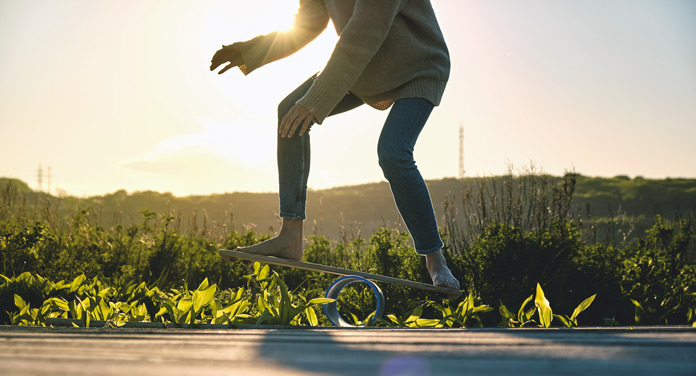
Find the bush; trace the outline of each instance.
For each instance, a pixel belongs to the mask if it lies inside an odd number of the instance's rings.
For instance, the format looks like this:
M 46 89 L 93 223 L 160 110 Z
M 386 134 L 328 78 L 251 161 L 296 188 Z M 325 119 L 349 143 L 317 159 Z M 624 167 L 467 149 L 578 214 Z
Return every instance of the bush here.
M 696 242 L 692 219 L 682 219 L 675 224 L 664 220 L 658 215 L 653 226 L 646 231 L 646 236 L 629 248 L 626 257 L 622 263 L 620 283 L 623 295 L 636 302 L 636 320 L 638 324 L 666 324 L 683 323 L 690 308 L 696 307 L 696 269 L 693 258 L 693 253 Z

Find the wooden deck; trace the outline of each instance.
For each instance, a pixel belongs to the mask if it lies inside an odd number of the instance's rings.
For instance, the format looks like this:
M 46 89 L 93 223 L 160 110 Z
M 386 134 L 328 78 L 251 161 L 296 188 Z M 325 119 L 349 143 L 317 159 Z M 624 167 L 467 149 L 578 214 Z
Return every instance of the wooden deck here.
M 375 329 L 303 328 L 199 330 L 171 329 L 29 328 L 0 326 L 0 375 L 267 375 L 627 375 L 696 375 L 696 329 L 683 327 L 638 328 L 632 331 L 628 328 L 540 329 Z

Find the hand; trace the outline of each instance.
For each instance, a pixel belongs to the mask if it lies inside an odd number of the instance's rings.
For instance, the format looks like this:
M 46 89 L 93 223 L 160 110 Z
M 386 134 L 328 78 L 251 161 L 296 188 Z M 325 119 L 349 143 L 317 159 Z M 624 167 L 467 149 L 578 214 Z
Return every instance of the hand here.
M 302 136 L 306 133 L 313 121 L 314 115 L 302 105 L 295 104 L 286 114 L 281 121 L 281 124 L 279 128 L 279 133 L 283 139 L 286 137 L 290 138 L 294 135 L 296 130 L 300 127 L 299 136 Z
M 234 67 L 239 66 L 244 64 L 244 62 L 239 47 L 233 44 L 233 45 L 224 46 L 216 52 L 211 60 L 210 70 L 213 71 L 221 65 L 225 63 L 230 63 L 218 72 L 218 74 L 221 74 Z

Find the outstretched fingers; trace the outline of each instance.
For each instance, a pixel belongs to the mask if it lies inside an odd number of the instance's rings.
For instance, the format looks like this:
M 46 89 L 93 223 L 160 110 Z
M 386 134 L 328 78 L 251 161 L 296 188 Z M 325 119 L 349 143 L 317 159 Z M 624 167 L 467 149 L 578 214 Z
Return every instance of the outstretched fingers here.
M 230 63 L 219 72 L 220 75 L 233 67 L 243 65 L 243 59 L 239 47 L 235 45 L 231 45 L 229 46 L 224 46 L 215 53 L 211 60 L 210 70 L 213 71 L 223 64 Z
M 232 68 L 237 66 L 237 65 L 230 63 L 218 72 L 218 74 L 222 74 L 228 70 Z

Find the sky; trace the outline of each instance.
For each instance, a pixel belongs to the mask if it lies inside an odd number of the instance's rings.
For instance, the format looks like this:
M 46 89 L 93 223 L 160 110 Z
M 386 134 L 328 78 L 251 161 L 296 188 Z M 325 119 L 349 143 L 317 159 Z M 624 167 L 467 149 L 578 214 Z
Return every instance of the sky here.
M 275 153 L 277 104 L 299 84 L 324 67 L 338 38 L 332 26 L 301 52 L 244 76 L 236 68 L 221 75 L 208 71 L 211 56 L 221 46 L 290 27 L 299 2 L 292 0 L 258 0 L 243 3 L 232 0 L 130 0 L 108 1 L 64 0 L 1 0 L 0 13 L 0 177 L 20 178 L 35 189 L 78 196 L 100 195 L 120 190 L 170 192 L 179 196 L 240 191 L 277 192 Z M 464 176 L 491 176 L 530 167 L 559 176 L 568 170 L 590 176 L 696 177 L 696 0 L 431 0 L 450 50 L 452 71 L 444 99 L 431 116 L 416 146 L 415 159 L 426 180 L 459 175 L 459 128 L 464 126 Z M 312 163 L 309 184 L 311 189 L 384 181 L 376 156 L 377 139 L 387 113 L 364 106 L 331 118 L 312 129 Z M 42 186 L 38 184 L 38 166 L 43 168 Z

